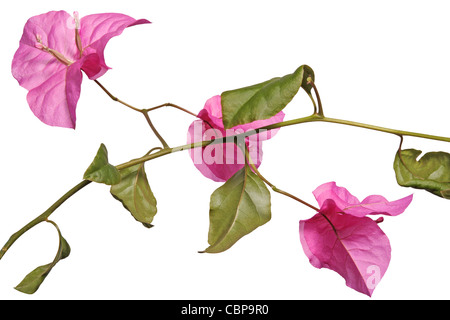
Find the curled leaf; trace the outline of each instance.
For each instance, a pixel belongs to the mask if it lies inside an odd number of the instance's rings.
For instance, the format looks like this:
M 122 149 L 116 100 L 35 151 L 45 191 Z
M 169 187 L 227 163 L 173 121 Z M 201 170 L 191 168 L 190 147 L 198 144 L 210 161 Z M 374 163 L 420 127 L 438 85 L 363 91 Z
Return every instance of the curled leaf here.
M 107 150 L 104 144 L 101 145 L 92 163 L 85 172 L 83 177 L 84 179 L 99 183 L 103 183 L 108 185 L 112 185 L 116 184 L 120 182 L 120 173 L 113 165 L 109 164 L 108 159 L 108 155 Z
M 405 149 L 397 153 L 394 162 L 394 168 L 398 184 L 405 187 L 410 187 L 418 189 L 423 189 L 445 199 L 450 199 L 450 154 L 443 152 L 431 152 L 427 153 L 417 160 L 422 151 L 413 149 Z
M 60 260 L 64 259 L 69 256 L 71 250 L 69 245 L 67 241 L 63 237 L 59 229 L 55 223 L 51 221 L 50 222 L 55 226 L 58 232 L 59 238 L 59 245 L 57 253 L 54 259 L 51 263 L 38 267 L 29 273 L 15 288 L 17 290 L 24 293 L 31 294 L 35 293 L 43 282 L 52 269 Z

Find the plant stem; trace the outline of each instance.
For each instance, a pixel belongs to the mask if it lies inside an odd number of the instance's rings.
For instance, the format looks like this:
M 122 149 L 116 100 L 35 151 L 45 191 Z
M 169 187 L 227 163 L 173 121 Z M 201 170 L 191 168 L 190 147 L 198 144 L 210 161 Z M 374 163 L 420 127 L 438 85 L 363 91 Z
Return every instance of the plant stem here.
M 170 103 L 166 103 L 164 104 L 150 108 L 144 110 L 147 112 L 151 112 L 150 111 L 156 110 L 163 107 L 172 107 L 182 111 L 195 117 L 197 117 L 198 116 L 194 113 L 186 109 L 175 104 Z
M 274 186 L 270 187 L 276 192 L 284 195 L 291 198 L 316 211 L 317 212 L 319 212 L 319 209 L 316 207 L 301 199 L 289 193 L 279 189 Z
M 142 109 L 142 113 L 147 121 L 147 122 L 155 135 L 161 143 L 163 146 L 163 148 L 169 148 L 168 144 L 166 142 L 156 129 L 151 121 L 147 111 L 143 110 Z
M 307 93 L 311 100 L 313 104 L 314 111 L 313 114 L 317 114 L 317 106 L 315 101 L 311 93 L 309 92 L 307 92 Z
M 135 111 L 139 112 L 144 115 L 145 118 L 151 129 L 163 146 L 164 148 L 168 148 L 169 146 L 159 133 L 151 121 L 149 116 L 148 114 L 148 110 L 144 109 L 139 109 L 119 99 L 110 93 L 98 80 L 94 80 L 94 82 L 98 84 L 103 91 L 114 101 L 118 102 L 126 106 Z
M 291 194 L 276 187 L 262 175 L 256 167 L 256 166 L 253 162 L 249 154 L 248 148 L 244 145 L 245 153 L 245 158 L 251 168 L 259 178 L 272 188 L 272 190 L 276 192 L 291 198 L 312 209 L 318 212 L 319 210 L 318 208 L 299 198 Z
M 341 124 L 357 127 L 373 130 L 396 135 L 399 136 L 409 136 L 427 139 L 446 142 L 450 142 L 450 137 L 445 137 L 414 132 L 401 130 L 392 129 L 378 126 L 367 124 L 351 121 L 326 117 L 323 117 L 317 114 L 313 114 L 313 115 L 301 118 L 286 121 L 274 124 L 257 129 L 255 130 L 269 130 L 277 128 L 285 127 L 302 123 L 315 122 L 325 122 Z M 249 131 L 248 135 L 254 134 Z
M 324 117 L 322 105 L 322 101 L 320 99 L 319 91 L 314 83 L 311 78 L 311 80 L 307 82 L 312 86 L 316 95 L 317 100 L 317 104 L 319 108 L 317 112 L 318 115 L 322 117 Z M 315 105 L 314 100 L 312 97 L 310 93 L 308 93 L 309 96 L 313 102 L 314 106 L 314 113 L 316 113 L 316 103 Z
M 228 142 L 232 139 L 236 141 L 244 141 L 240 139 L 259 133 L 264 130 L 269 130 L 298 124 L 312 122 L 327 122 L 347 125 L 369 129 L 396 135 L 401 137 L 406 136 L 410 136 L 446 142 L 450 142 L 450 138 L 432 135 L 418 133 L 400 130 L 396 130 L 367 124 L 344 120 L 324 117 L 318 114 L 314 114 L 310 116 L 277 123 L 235 135 L 217 139 L 198 142 L 184 145 L 172 148 L 166 147 L 157 152 L 148 154 L 140 158 L 135 159 L 119 165 L 115 167 L 119 170 L 149 161 L 169 154 L 194 148 L 203 147 L 212 144 L 224 143 Z M 17 232 L 12 235 L 8 241 L 0 251 L 0 260 L 9 248 L 20 236 L 33 227 L 41 222 L 46 220 L 58 207 L 73 195 L 86 186 L 92 181 L 83 180 L 64 195 L 48 209 Z M 318 211 L 315 207 L 288 193 L 275 187 L 265 179 L 263 179 L 274 191 L 292 198 Z
M 184 145 L 172 148 L 167 148 L 155 153 L 118 165 L 117 169 L 122 169 L 163 156 L 168 154 L 195 148 L 207 146 L 211 144 L 215 144 L 224 143 L 235 140 L 240 141 L 246 137 L 256 134 L 262 131 L 285 127 L 303 123 L 314 122 L 326 122 L 342 124 L 369 129 L 401 136 L 410 136 L 446 142 L 450 142 L 450 138 L 439 136 L 418 133 L 400 130 L 397 130 L 370 125 L 351 121 L 322 117 L 317 114 L 313 114 L 313 115 L 301 118 L 286 121 L 266 126 L 239 134 L 216 139 L 203 141 Z
M 94 80 L 95 83 L 99 85 L 99 86 L 112 100 L 120 103 L 136 111 L 141 112 L 141 109 L 136 108 L 129 104 L 122 101 L 110 93 L 98 80 Z
M 352 121 L 323 117 L 324 118 L 314 121 L 320 121 L 334 123 L 347 125 L 364 128 L 377 131 L 388 133 L 400 136 L 409 136 L 434 140 L 446 142 L 450 142 L 450 138 L 446 137 L 439 136 L 419 133 L 407 131 L 392 129 L 361 123 Z
M 61 205 L 72 196 L 86 186 L 92 181 L 84 180 L 71 189 L 59 199 L 50 207 L 44 212 L 26 225 L 21 229 L 12 235 L 0 251 L 0 260 L 14 242 L 27 231 L 38 224 L 44 221 L 47 221 L 48 217 Z

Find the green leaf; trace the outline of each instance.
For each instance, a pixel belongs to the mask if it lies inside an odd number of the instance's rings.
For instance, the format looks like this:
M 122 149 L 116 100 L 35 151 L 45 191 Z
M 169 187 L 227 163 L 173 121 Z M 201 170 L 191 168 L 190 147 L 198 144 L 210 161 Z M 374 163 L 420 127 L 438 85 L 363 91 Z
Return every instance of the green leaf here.
M 302 65 L 293 73 L 280 78 L 279 77 L 251 86 L 229 91 L 223 92 L 221 96 L 223 122 L 225 129 L 229 129 L 235 126 L 259 120 L 269 119 L 281 111 L 294 97 L 302 86 L 308 93 L 312 89 L 307 80 L 309 76 L 314 81 L 314 74 L 312 69 L 306 65 Z
M 311 89 L 312 91 L 313 87 L 309 81 L 311 80 L 313 82 L 315 81 L 315 77 L 314 72 L 312 68 L 306 65 L 303 65 L 304 70 L 304 74 L 301 86 L 308 94 L 311 94 Z
M 31 294 L 35 293 L 43 282 L 52 269 L 59 261 L 68 257 L 71 251 L 70 247 L 68 243 L 62 236 L 57 226 L 54 222 L 50 222 L 57 228 L 59 236 L 59 245 L 57 253 L 54 260 L 50 263 L 36 268 L 27 275 L 25 277 L 15 288 L 17 290 L 24 293 Z
M 120 170 L 121 180 L 119 183 L 112 186 L 110 191 L 114 198 L 121 202 L 125 208 L 129 211 L 136 220 L 142 223 L 147 227 L 151 227 L 151 223 L 157 212 L 157 208 L 156 206 L 157 202 L 149 185 L 145 171 L 144 163 Z
M 89 180 L 94 182 L 103 183 L 108 185 L 112 185 L 116 184 L 120 182 L 120 173 L 113 165 L 109 164 L 108 159 L 108 155 L 107 150 L 104 144 L 101 145 L 93 161 L 89 167 L 84 174 L 84 179 Z
M 61 255 L 60 260 L 67 258 L 70 255 L 71 249 L 67 241 L 61 236 L 60 235 L 61 247 Z
M 269 221 L 271 217 L 270 200 L 270 193 L 262 180 L 254 173 L 246 166 L 235 174 L 212 194 L 210 202 L 210 225 L 208 239 L 209 247 L 203 252 L 216 253 L 224 251 L 228 249 L 244 236 L 248 234 L 258 227 Z
M 413 149 L 408 149 L 404 150 L 401 150 L 401 153 L 397 152 L 394 162 L 394 168 L 398 184 L 405 187 L 409 187 L 426 190 L 438 196 L 446 199 L 450 199 L 450 154 L 443 152 L 431 152 L 427 153 L 417 160 L 422 151 Z
M 35 269 L 31 272 L 22 280 L 20 284 L 15 287 L 15 289 L 23 293 L 32 294 L 36 292 L 51 270 L 54 263 L 51 263 L 46 265 L 40 266 Z

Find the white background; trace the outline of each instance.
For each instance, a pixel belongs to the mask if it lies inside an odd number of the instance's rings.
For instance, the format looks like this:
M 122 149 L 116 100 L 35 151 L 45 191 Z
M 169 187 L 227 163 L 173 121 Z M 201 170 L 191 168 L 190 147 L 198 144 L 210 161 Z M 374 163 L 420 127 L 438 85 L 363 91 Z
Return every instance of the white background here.
M 106 62 L 112 68 L 99 80 L 116 96 L 137 107 L 149 107 L 168 102 L 176 103 L 196 113 L 210 96 L 293 72 L 300 65 L 308 63 L 315 71 L 326 116 L 406 130 L 449 136 L 450 79 L 449 8 L 446 1 L 84 1 L 42 1 L 11 1 L 0 13 L 1 46 L 0 55 L 1 98 L 0 117 L 0 242 L 5 243 L 10 235 L 41 213 L 80 180 L 102 142 L 107 146 L 111 163 L 119 164 L 142 155 L 158 143 L 141 115 L 109 99 L 96 85 L 85 77 L 78 106 L 77 130 L 48 127 L 35 118 L 26 102 L 26 92 L 11 75 L 10 65 L 28 17 L 52 10 L 79 11 L 81 16 L 94 13 L 117 12 L 148 19 L 154 23 L 130 28 L 109 42 L 105 52 Z M 414 193 L 414 200 L 406 212 L 398 217 L 388 217 L 380 226 L 391 240 L 392 258 L 388 271 L 370 298 L 349 288 L 336 272 L 312 267 L 301 249 L 298 233 L 298 221 L 312 216 L 314 211 L 278 194 L 272 194 L 272 220 L 241 240 L 229 250 L 220 254 L 198 254 L 207 247 L 209 199 L 211 193 L 221 185 L 203 177 L 195 168 L 185 151 L 149 162 L 146 166 L 149 182 L 158 201 L 158 213 L 150 230 L 135 221 L 104 185 L 91 184 L 69 200 L 52 215 L 72 249 L 71 255 L 56 266 L 35 295 L 25 295 L 13 289 L 32 268 L 51 262 L 57 250 L 57 233 L 50 224 L 40 224 L 18 240 L 0 262 L 0 299 L 445 299 L 449 298 L 450 232 L 450 202 L 421 191 L 398 187 L 392 165 L 399 137 L 363 129 L 323 123 L 310 123 L 282 129 L 277 136 L 264 144 L 264 158 L 260 171 L 277 186 L 315 204 L 311 191 L 324 182 L 335 181 L 361 199 L 370 194 L 381 194 L 392 200 Z M 193 117 L 165 107 L 151 114 L 154 123 L 171 146 L 184 145 L 187 129 Z M 286 120 L 309 115 L 313 109 L 305 93 L 301 91 L 286 109 Z M 408 137 L 403 145 L 426 151 L 450 151 L 450 144 Z

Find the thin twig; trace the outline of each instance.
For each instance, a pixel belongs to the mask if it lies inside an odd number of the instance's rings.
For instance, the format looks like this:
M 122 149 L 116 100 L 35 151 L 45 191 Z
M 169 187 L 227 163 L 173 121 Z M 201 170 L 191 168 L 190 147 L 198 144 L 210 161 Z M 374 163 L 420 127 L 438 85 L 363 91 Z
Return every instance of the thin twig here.
M 309 79 L 308 84 L 309 84 L 313 87 L 317 100 L 318 107 L 318 111 L 317 114 L 323 117 L 324 117 L 324 114 L 320 97 L 318 90 L 314 83 L 314 81 L 310 80 Z M 315 108 L 315 105 L 314 106 Z
M 133 106 L 119 99 L 110 93 L 98 80 L 94 80 L 94 82 L 98 84 L 103 91 L 114 101 L 118 102 L 134 110 L 143 114 L 145 118 L 151 129 L 155 135 L 160 141 L 164 148 L 169 148 L 168 144 L 166 142 L 159 133 L 151 121 L 148 115 L 148 111 L 145 109 L 140 109 Z
M 136 111 L 141 112 L 142 112 L 141 109 L 134 107 L 129 104 L 122 101 L 110 93 L 98 80 L 94 80 L 94 82 L 98 84 L 103 91 L 114 101 L 118 102 Z
M 244 145 L 245 151 L 245 157 L 246 161 L 250 166 L 257 176 L 268 185 L 272 188 L 272 190 L 276 192 L 291 198 L 316 211 L 316 212 L 320 212 L 318 208 L 299 198 L 287 192 L 277 188 L 262 175 L 256 167 L 256 166 L 253 162 L 249 154 L 248 148 Z
M 169 148 L 168 144 L 166 142 L 163 138 L 159 133 L 152 123 L 148 114 L 149 113 L 144 110 L 142 110 L 142 113 L 147 121 L 147 122 L 155 135 L 160 141 L 163 146 L 163 148 Z
M 148 112 L 164 107 L 172 107 L 182 111 L 191 115 L 195 117 L 197 117 L 197 115 L 190 111 L 184 108 L 172 103 L 167 103 L 154 107 L 146 109 L 144 110 Z

